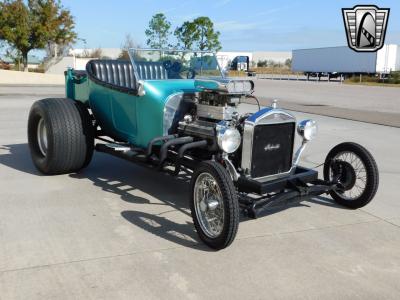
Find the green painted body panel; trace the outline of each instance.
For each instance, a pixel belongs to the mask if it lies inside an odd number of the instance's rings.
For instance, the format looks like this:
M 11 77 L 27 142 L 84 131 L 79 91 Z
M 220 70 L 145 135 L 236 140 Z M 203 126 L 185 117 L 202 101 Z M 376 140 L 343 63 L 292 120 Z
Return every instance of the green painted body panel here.
M 147 147 L 148 143 L 155 137 L 164 135 L 164 108 L 170 96 L 180 93 L 192 93 L 197 91 L 194 87 L 194 80 L 152 80 L 144 81 L 145 96 L 139 96 L 118 91 L 101 85 L 89 79 L 81 83 L 74 82 L 73 76 L 67 72 L 66 77 L 66 93 L 67 97 L 87 104 L 91 109 L 96 119 L 99 123 L 105 134 L 115 139 L 133 144 L 140 147 Z
M 89 105 L 95 118 L 104 132 L 108 135 L 118 140 L 130 142 L 135 144 L 136 140 L 137 132 L 136 111 L 137 97 L 135 96 L 110 89 L 89 80 Z
M 87 104 L 87 103 L 89 99 L 89 84 L 87 76 L 78 79 L 73 75 L 73 71 L 72 69 L 68 69 L 66 73 L 65 78 L 66 97 L 68 98 L 77 100 Z
M 209 80 L 211 79 L 205 80 L 201 80 L 201 79 L 199 80 L 195 80 L 195 81 L 194 85 L 200 89 L 211 90 L 218 90 L 220 87 L 221 83 L 226 83 L 230 81 L 228 80 L 220 80 L 222 79 L 214 80 Z
M 147 81 L 144 81 L 144 85 L 145 95 L 141 97 L 135 96 L 137 105 L 137 128 L 136 145 L 144 147 L 147 147 L 148 143 L 155 137 L 163 135 L 164 109 L 167 101 L 170 96 L 179 93 L 192 93 L 196 91 L 194 87 L 194 80 L 151 80 Z

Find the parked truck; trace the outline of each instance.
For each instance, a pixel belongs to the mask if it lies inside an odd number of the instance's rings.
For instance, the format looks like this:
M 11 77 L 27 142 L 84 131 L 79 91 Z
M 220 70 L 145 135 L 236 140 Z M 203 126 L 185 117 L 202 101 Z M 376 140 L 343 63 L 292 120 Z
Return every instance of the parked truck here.
M 346 46 L 306 49 L 292 50 L 292 72 L 303 72 L 307 77 L 311 76 L 316 77 L 327 76 L 331 78 L 341 76 L 345 77 L 357 74 L 378 74 L 383 77 L 391 72 L 400 70 L 400 46 L 396 45 L 386 45 L 376 52 L 355 52 Z
M 238 71 L 242 71 L 246 72 L 248 76 L 256 76 L 256 72 L 255 71 L 250 69 L 250 60 L 249 56 L 236 56 L 232 61 L 230 66 L 230 70 Z

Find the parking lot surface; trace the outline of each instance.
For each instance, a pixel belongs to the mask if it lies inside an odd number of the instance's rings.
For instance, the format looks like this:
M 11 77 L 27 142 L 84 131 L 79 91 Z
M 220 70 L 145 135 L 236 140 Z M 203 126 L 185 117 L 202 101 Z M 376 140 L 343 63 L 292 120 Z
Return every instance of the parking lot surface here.
M 295 112 L 297 119 L 314 118 L 319 124 L 319 136 L 305 151 L 302 162 L 305 166 L 312 167 L 321 164 L 330 148 L 341 141 L 355 141 L 367 147 L 376 158 L 380 171 L 380 188 L 376 197 L 368 206 L 358 210 L 349 210 L 334 204 L 329 197 L 319 197 L 292 204 L 278 206 L 266 212 L 262 218 L 254 220 L 243 218 L 235 242 L 227 249 L 217 252 L 211 251 L 199 241 L 193 226 L 188 205 L 189 190 L 186 178 L 178 179 L 140 167 L 104 154 L 96 153 L 89 167 L 77 175 L 42 176 L 35 169 L 30 159 L 26 135 L 27 115 L 34 100 L 51 96 L 62 96 L 63 90 L 59 87 L 0 87 L 0 299 L 251 299 L 400 299 L 400 203 L 398 193 L 400 178 L 400 129 L 392 127 Z M 254 110 L 256 106 L 242 105 L 242 111 Z M 327 98 L 332 97 L 333 91 L 327 91 Z M 263 96 L 269 97 L 267 89 Z
M 277 99 L 282 107 L 298 111 L 342 118 L 390 126 L 400 127 L 400 107 L 399 103 L 400 95 L 400 87 L 369 86 L 342 84 L 339 82 L 317 82 L 258 79 L 255 82 L 256 95 L 260 98 L 262 105 L 269 105 L 273 99 Z

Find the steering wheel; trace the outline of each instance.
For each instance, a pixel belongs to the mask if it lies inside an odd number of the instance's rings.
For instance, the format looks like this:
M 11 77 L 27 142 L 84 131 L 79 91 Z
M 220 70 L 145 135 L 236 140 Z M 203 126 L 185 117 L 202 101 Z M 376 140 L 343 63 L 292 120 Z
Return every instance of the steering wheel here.
M 196 75 L 196 72 L 193 68 L 189 68 L 187 72 L 187 79 L 194 79 Z
M 167 60 L 163 62 L 163 65 L 166 70 L 168 70 L 172 67 L 172 63 L 171 60 Z
M 176 61 L 175 61 L 170 68 L 171 71 L 177 73 L 179 73 L 180 72 L 182 68 L 182 64 L 180 62 Z

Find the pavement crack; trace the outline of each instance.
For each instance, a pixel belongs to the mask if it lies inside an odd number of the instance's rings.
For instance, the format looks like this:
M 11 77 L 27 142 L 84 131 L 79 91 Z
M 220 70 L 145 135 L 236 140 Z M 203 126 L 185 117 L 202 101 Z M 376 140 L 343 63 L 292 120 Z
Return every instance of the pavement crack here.
M 393 223 L 389 220 L 382 220 L 396 227 L 400 228 L 400 225 Z
M 32 270 L 44 268 L 51 268 L 51 267 L 67 265 L 71 264 L 88 262 L 100 260 L 109 259 L 120 257 L 126 257 L 135 255 L 139 254 L 143 254 L 155 252 L 169 251 L 178 249 L 185 248 L 185 246 L 177 246 L 173 247 L 169 247 L 156 249 L 146 250 L 141 250 L 128 253 L 105 256 L 102 256 L 84 259 L 77 260 L 73 260 L 62 262 L 46 264 L 32 266 L 19 268 L 11 269 L 0 270 L 0 274 L 4 274 L 9 273 L 21 271 Z M 201 244 L 197 244 L 193 244 L 188 247 L 194 248 L 198 248 L 200 249 L 206 247 Z
M 400 226 L 397 224 L 391 222 L 390 219 L 388 220 L 373 214 L 373 213 L 366 211 L 362 209 L 359 209 L 363 212 L 380 220 L 381 221 L 385 222 L 394 226 L 400 228 Z
M 336 225 L 326 226 L 315 228 L 311 228 L 299 230 L 288 231 L 276 233 L 270 233 L 262 235 L 257 235 L 245 237 L 237 238 L 237 240 L 242 240 L 254 238 L 260 238 L 270 236 L 288 235 L 289 234 L 301 233 L 311 231 L 315 231 L 328 229 L 339 228 L 349 226 L 364 224 L 377 222 L 381 221 L 385 221 L 378 218 L 375 220 L 364 221 L 360 222 L 347 224 L 342 224 Z

